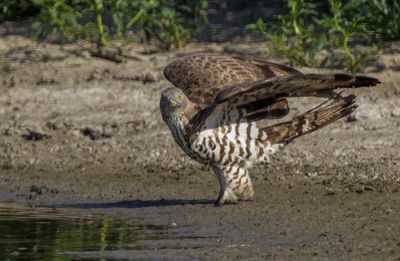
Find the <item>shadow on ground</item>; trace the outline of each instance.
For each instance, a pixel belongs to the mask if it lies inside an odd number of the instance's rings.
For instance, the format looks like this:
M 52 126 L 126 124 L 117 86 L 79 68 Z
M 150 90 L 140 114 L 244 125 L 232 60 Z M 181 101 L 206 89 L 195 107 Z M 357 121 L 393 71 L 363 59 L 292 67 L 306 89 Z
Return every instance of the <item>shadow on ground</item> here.
M 214 202 L 214 200 L 200 199 L 160 199 L 158 200 L 130 200 L 114 202 L 98 203 L 77 203 L 61 205 L 56 205 L 56 207 L 69 207 L 86 209 L 109 208 L 135 208 L 158 207 L 172 206 L 193 205 L 212 205 Z

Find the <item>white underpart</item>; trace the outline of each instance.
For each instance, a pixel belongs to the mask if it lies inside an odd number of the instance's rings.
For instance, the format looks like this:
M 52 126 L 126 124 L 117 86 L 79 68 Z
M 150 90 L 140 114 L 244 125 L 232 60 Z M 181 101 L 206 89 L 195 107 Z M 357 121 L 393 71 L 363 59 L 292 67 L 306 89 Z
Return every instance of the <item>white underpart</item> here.
M 257 127 L 255 122 L 248 121 L 244 118 L 240 118 L 244 111 L 240 113 L 236 108 L 229 108 L 225 105 L 220 107 L 210 115 L 202 129 L 198 133 L 197 139 L 192 143 L 192 149 L 196 150 L 205 144 L 206 149 L 198 154 L 207 160 L 211 160 L 211 153 L 214 156 L 212 160 L 214 164 L 227 164 L 236 160 L 245 161 L 245 168 L 250 168 L 253 163 L 264 162 L 269 162 L 269 155 L 273 154 L 279 150 L 283 145 L 277 144 L 272 145 L 267 141 L 267 134 L 264 132 L 259 136 L 260 131 Z M 233 151 L 230 143 L 234 143 Z M 256 140 L 260 136 L 262 140 Z M 259 154 L 262 149 L 263 153 Z M 248 127 L 251 130 L 248 132 Z

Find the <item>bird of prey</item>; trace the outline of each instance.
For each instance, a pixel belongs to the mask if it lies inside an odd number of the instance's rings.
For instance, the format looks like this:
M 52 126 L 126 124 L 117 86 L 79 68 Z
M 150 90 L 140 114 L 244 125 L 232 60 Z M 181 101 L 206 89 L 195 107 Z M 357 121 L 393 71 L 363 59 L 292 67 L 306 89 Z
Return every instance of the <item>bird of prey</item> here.
M 220 184 L 220 191 L 215 205 L 220 206 L 226 203 L 235 203 L 239 200 L 251 200 L 254 194 L 248 170 L 255 163 L 268 162 L 270 156 L 294 139 L 323 127 L 353 112 L 357 108 L 354 95 L 343 96 L 333 90 L 339 88 L 374 86 L 381 82 L 377 79 L 367 76 L 355 76 L 347 74 L 304 74 L 294 68 L 266 61 L 208 53 L 196 53 L 173 60 L 164 70 L 164 75 L 175 87 L 166 88 L 161 92 L 160 108 L 163 119 L 169 128 L 175 141 L 192 159 L 211 166 Z M 288 99 L 307 96 L 313 96 L 327 99 L 319 105 L 290 120 L 268 126 L 262 125 L 269 120 L 282 118 L 289 113 Z

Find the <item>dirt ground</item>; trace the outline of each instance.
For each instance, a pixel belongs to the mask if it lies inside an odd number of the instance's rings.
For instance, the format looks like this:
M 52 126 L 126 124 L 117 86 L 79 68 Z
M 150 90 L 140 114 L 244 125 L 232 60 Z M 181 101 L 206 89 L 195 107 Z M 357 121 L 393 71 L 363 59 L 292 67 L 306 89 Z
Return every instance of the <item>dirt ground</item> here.
M 211 206 L 218 193 L 218 183 L 208 168 L 189 159 L 175 144 L 159 112 L 159 92 L 170 84 L 162 76 L 162 70 L 166 63 L 182 53 L 203 50 L 247 50 L 254 55 L 262 56 L 262 45 L 190 45 L 180 52 L 157 53 L 146 47 L 131 45 L 123 47 L 117 62 L 97 57 L 89 45 L 83 43 L 70 45 L 38 44 L 30 38 L 3 34 L 0 39 L 0 200 L 18 202 L 32 205 L 69 206 L 100 211 L 110 214 L 145 217 L 153 222 L 189 228 L 196 236 L 216 239 L 207 247 L 166 250 L 164 258 L 231 260 L 235 259 L 254 260 L 274 259 L 279 260 L 367 260 L 400 260 L 400 79 L 400 53 L 393 51 L 382 53 L 378 65 L 367 68 L 366 74 L 379 78 L 383 83 L 378 87 L 346 91 L 357 94 L 358 111 L 348 120 L 341 120 L 316 132 L 296 140 L 275 156 L 270 165 L 255 167 L 251 172 L 256 194 L 253 201 L 218 208 Z M 292 104 L 294 114 L 305 110 L 312 101 L 303 99 Z M 119 257 L 132 258 L 131 253 L 120 252 Z M 301 68 L 308 72 L 323 71 L 311 68 Z

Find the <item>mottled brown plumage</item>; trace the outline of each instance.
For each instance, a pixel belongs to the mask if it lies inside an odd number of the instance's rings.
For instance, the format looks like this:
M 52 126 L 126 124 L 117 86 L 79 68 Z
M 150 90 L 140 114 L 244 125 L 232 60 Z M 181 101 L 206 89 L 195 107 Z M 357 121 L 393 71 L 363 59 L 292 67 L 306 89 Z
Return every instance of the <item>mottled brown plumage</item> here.
M 251 199 L 254 193 L 248 171 L 253 163 L 267 162 L 270 155 L 294 139 L 323 127 L 353 112 L 358 107 L 354 103 L 355 96 L 351 95 L 344 97 L 334 92 L 335 88 L 374 86 L 380 83 L 377 79 L 366 76 L 356 76 L 345 74 L 304 74 L 290 67 L 258 60 L 204 53 L 198 53 L 176 59 L 165 68 L 164 76 L 176 86 L 164 90 L 161 96 L 160 107 L 163 118 L 169 127 L 175 140 L 190 157 L 198 161 L 212 166 L 220 184 L 220 193 L 216 203 L 220 205 L 229 202 L 235 202 L 239 199 Z M 291 120 L 270 126 L 264 126 L 257 121 L 284 117 L 289 113 L 288 98 L 310 96 L 328 98 L 325 102 Z
M 165 77 L 177 87 L 181 89 L 190 100 L 203 108 L 212 104 L 216 95 L 227 87 L 237 84 L 286 75 L 300 75 L 302 73 L 290 67 L 264 61 L 247 59 L 242 57 L 232 56 L 228 56 L 206 53 L 199 53 L 182 57 L 175 60 L 166 66 L 164 73 Z

